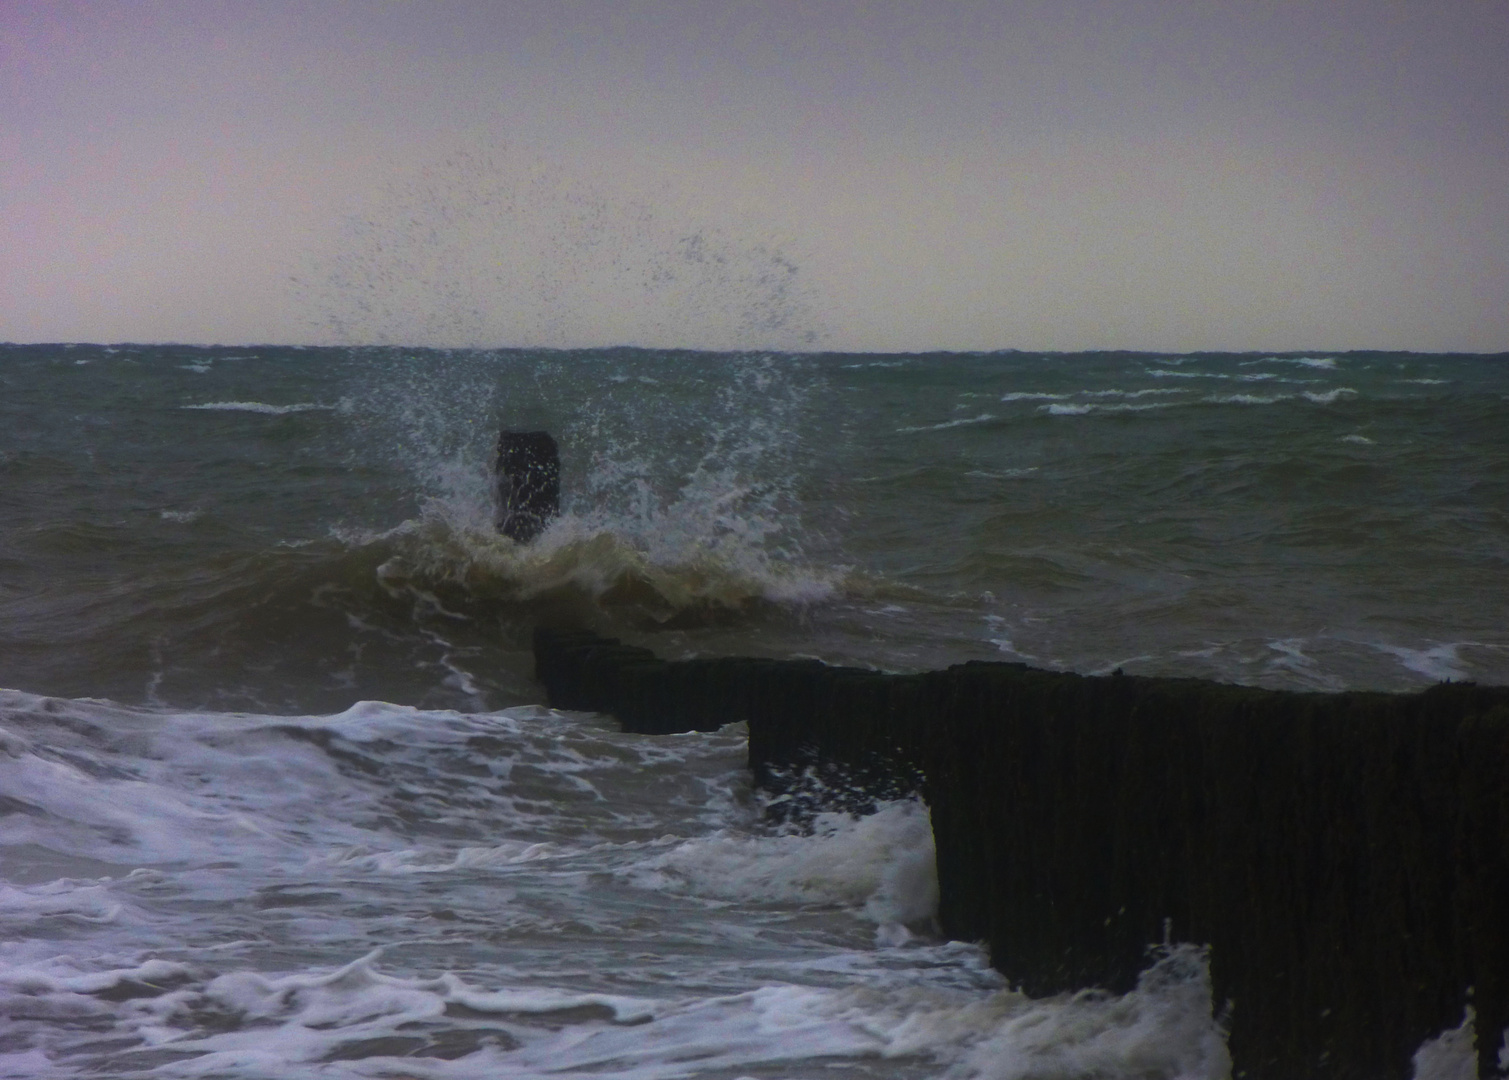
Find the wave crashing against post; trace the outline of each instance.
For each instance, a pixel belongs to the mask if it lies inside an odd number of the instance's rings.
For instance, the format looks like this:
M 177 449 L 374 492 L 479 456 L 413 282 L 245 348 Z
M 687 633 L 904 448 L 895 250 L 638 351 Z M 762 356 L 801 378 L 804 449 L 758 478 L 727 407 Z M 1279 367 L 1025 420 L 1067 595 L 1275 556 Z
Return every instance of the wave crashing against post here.
M 699 1061 L 728 1073 L 871 1077 L 1225 1076 L 1206 966 L 1170 953 L 1121 996 L 1085 990 L 1037 1001 L 1007 991 L 976 948 L 930 938 L 929 815 L 903 798 L 858 821 L 832 814 L 807 838 L 763 823 L 738 729 L 654 741 L 622 737 L 598 717 L 538 709 L 528 628 L 567 616 L 663 656 L 755 655 L 916 672 L 971 659 L 1019 659 L 1059 670 L 1197 675 L 1291 690 L 1376 686 L 1411 691 L 1443 678 L 1506 681 L 1499 507 L 1508 470 L 1505 368 L 1489 358 L 1341 354 L 1328 367 L 1259 356 L 802 356 L 682 353 L 5 346 L 0 430 L 0 682 L 24 689 L 0 703 L 0 783 L 13 811 L 0 816 L 0 1000 L 22 1033 L 4 1067 L 27 1075 L 442 1071 L 500 1077 L 576 1046 L 581 1069 L 681 1076 Z M 562 440 L 563 514 L 530 546 L 496 533 L 490 461 L 502 425 L 550 429 Z M 1471 1028 L 1434 1042 L 1422 1077 L 1449 1075 Z M 1165 402 L 1169 409 L 1055 415 L 1043 406 Z

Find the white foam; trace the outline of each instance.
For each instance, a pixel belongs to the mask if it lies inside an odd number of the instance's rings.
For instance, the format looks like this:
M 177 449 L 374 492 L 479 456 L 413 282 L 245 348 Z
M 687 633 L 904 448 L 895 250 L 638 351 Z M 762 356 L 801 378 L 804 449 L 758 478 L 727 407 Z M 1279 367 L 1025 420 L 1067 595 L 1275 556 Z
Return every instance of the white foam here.
M 1146 370 L 1146 374 L 1156 378 L 1216 379 L 1229 379 L 1233 376 L 1217 373 L 1193 371 L 1181 371 L 1151 368 Z
M 1262 363 L 1284 363 L 1324 370 L 1335 369 L 1337 362 L 1335 357 L 1301 357 L 1297 358 L 1277 357 L 1269 357 L 1256 361 L 1246 361 L 1245 364 Z
M 271 415 L 280 415 L 311 411 L 334 411 L 336 407 L 314 403 L 301 403 L 286 405 L 277 405 L 259 402 L 231 401 L 229 402 L 213 402 L 181 406 L 181 408 L 191 410 L 232 411 L 247 412 Z
M 1467 675 L 1457 651 L 1464 643 L 1446 643 L 1422 649 L 1386 644 L 1376 643 L 1372 646 L 1378 650 L 1395 656 L 1406 669 L 1438 681 L 1466 679 Z
M 1203 951 L 1187 945 L 1170 949 L 1139 978 L 1137 989 L 1120 998 L 1088 991 L 1047 1002 L 1023 1001 L 972 1047 L 964 1063 L 951 1074 L 986 1080 L 1037 1080 L 1049 1077 L 1102 1076 L 1158 1076 L 1194 1080 L 1226 1080 L 1232 1066 L 1221 1031 L 1211 1020 L 1211 993 L 1207 961 Z
M 1000 397 L 1001 402 L 1028 401 L 1054 401 L 1067 399 L 1070 395 L 1059 393 L 1033 392 L 1010 392 Z
M 997 418 L 992 414 L 983 413 L 975 417 L 969 418 L 962 418 L 932 425 L 914 426 L 904 427 L 896 429 L 897 433 L 902 434 L 944 430 L 953 428 L 990 422 Z
M 1108 397 L 1134 399 L 1155 395 L 1180 394 L 1190 392 L 1180 388 L 1148 388 L 1133 391 L 1114 389 L 1095 391 L 1082 391 L 1083 396 L 1092 397 Z
M 857 819 L 841 814 L 819 815 L 812 835 L 754 836 L 721 832 L 681 843 L 636 865 L 627 873 L 646 887 L 665 888 L 733 900 L 831 905 L 853 908 L 885 929 L 930 921 L 936 914 L 937 884 L 930 818 L 924 806 L 911 800 L 885 804 L 875 813 Z
M 1426 1041 L 1415 1053 L 1412 1060 L 1414 1080 L 1478 1080 L 1475 1022 L 1475 1012 L 1470 1005 L 1466 1008 L 1462 1024 Z
M 1205 398 L 1205 402 L 1213 404 L 1262 405 L 1267 405 L 1289 400 L 1293 400 L 1293 395 L 1279 395 L 1267 396 L 1248 394 L 1232 394 L 1230 395 L 1212 395 Z
M 1289 401 L 1304 399 L 1313 403 L 1326 405 L 1333 404 L 1342 397 L 1357 394 L 1357 390 L 1347 387 L 1343 387 L 1321 392 L 1303 391 L 1299 394 L 1282 394 L 1266 395 L 1246 394 L 1210 395 L 1203 399 L 1208 404 L 1269 405 Z
M 1119 413 L 1153 411 L 1174 407 L 1174 402 L 1158 402 L 1141 404 L 1120 403 L 1114 404 L 1053 404 L 1040 407 L 1039 411 L 1059 416 L 1076 416 L 1097 413 Z
M 97 970 L 82 970 L 67 957 L 56 956 L 39 962 L 0 966 L 0 987 L 26 994 L 92 994 L 111 989 L 124 983 L 163 984 L 191 976 L 193 970 L 190 965 L 158 959 L 150 959 L 128 967 Z
M 470 1030 L 494 1037 L 449 1063 L 422 1057 L 364 1056 L 358 1075 L 415 1075 L 461 1077 L 599 1076 L 646 1080 L 702 1074 L 737 1075 L 748 1069 L 802 1070 L 804 1063 L 877 1060 L 931 1063 L 957 1080 L 1024 1080 L 1028 1077 L 1137 1074 L 1215 1080 L 1230 1068 L 1220 1033 L 1210 1019 L 1210 994 L 1202 954 L 1183 948 L 1160 960 L 1125 998 L 1088 993 L 1040 1003 L 1001 989 L 983 992 L 919 986 L 884 978 L 849 986 L 769 984 L 745 992 L 656 999 L 535 987 L 480 988 L 448 972 L 430 979 L 391 977 L 378 969 L 376 953 L 328 973 L 267 977 L 248 972 L 220 976 L 201 991 L 179 991 L 147 1002 L 142 1012 L 156 1020 L 156 1044 L 204 1055 L 176 1063 L 171 1072 L 188 1076 L 321 1075 L 319 1062 L 341 1059 L 343 1050 L 404 1034 L 419 1042 L 443 1022 L 446 1006 L 464 1006 Z M 254 1025 L 188 1038 L 181 1029 L 194 1012 L 240 1016 Z M 596 1019 L 568 1019 L 590 1009 Z
M 16 887 L 0 882 L 0 924 L 12 935 L 21 933 L 23 928 L 45 920 L 79 921 L 90 923 L 113 923 L 121 913 L 123 907 L 114 901 L 103 886 L 76 882 L 69 878 L 26 887 Z
M 519 545 L 496 533 L 491 448 L 471 440 L 457 450 L 456 414 L 470 415 L 468 403 L 441 410 L 423 386 L 360 408 L 398 412 L 396 422 L 406 434 L 396 452 L 422 489 L 419 517 L 378 535 L 346 531 L 341 538 L 356 544 L 397 542 L 398 554 L 379 571 L 385 588 L 396 594 L 437 595 L 440 585 L 460 587 L 472 594 L 525 602 L 583 592 L 600 604 L 631 609 L 637 615 L 662 622 L 688 610 L 741 609 L 763 603 L 799 608 L 827 601 L 840 591 L 848 568 L 819 565 L 805 557 L 798 470 L 794 458 L 799 416 L 812 389 L 769 357 L 754 357 L 733 366 L 716 397 L 694 421 L 693 448 L 668 449 L 657 418 L 648 426 L 639 415 L 596 415 L 561 434 L 563 454 L 587 458 L 586 475 L 572 482 L 559 516 L 529 545 Z
M 775 835 L 756 824 L 740 731 L 649 739 L 617 734 L 606 721 L 536 707 L 473 715 L 368 702 L 328 717 L 277 717 L 138 710 L 7 692 L 0 696 L 0 789 L 37 809 L 20 815 L 54 850 L 113 855 L 123 869 L 145 852 L 168 857 L 131 873 L 0 887 L 0 1009 L 9 1009 L 20 1049 L 35 1044 L 43 1054 L 0 1059 L 37 1075 L 163 1075 L 217 1077 L 388 1075 L 494 1078 L 605 1075 L 663 1080 L 704 1072 L 808 1075 L 830 1064 L 893 1061 L 963 1079 L 1081 1059 L 1104 1073 L 1171 1061 L 1193 1077 L 1213 1031 L 1208 996 L 1146 985 L 1125 999 L 1091 995 L 1035 1002 L 1007 990 L 975 946 L 930 941 L 937 889 L 928 812 L 917 802 L 888 803 L 868 817 L 822 816 L 813 835 Z
M 1305 672 L 1313 671 L 1317 665 L 1315 660 L 1304 652 L 1305 638 L 1292 638 L 1267 642 L 1268 648 L 1279 655 L 1270 661 L 1268 667 Z
M 1303 396 L 1309 401 L 1319 404 L 1333 404 L 1340 398 L 1344 396 L 1356 396 L 1358 392 L 1353 388 L 1341 387 L 1322 392 L 1303 392 Z
M 1225 381 L 1258 382 L 1276 381 L 1288 383 L 1315 381 L 1289 378 L 1285 378 L 1277 373 L 1270 372 L 1238 373 L 1232 374 L 1217 372 L 1187 371 L 1175 371 L 1164 369 L 1146 369 L 1147 374 L 1156 378 L 1208 379 Z

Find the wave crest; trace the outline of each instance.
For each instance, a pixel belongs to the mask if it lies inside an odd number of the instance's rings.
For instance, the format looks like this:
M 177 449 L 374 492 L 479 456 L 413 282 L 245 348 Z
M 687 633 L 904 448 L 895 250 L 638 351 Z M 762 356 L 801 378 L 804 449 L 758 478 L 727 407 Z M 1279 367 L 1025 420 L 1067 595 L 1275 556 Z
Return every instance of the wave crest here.
M 378 568 L 379 583 L 390 593 L 415 590 L 432 594 L 439 605 L 462 611 L 480 604 L 587 607 L 659 624 L 702 621 L 767 607 L 804 607 L 830 599 L 840 590 L 846 572 L 777 558 L 756 545 L 731 542 L 728 537 L 682 537 L 682 542 L 648 545 L 635 532 L 570 515 L 559 518 L 531 545 L 520 545 L 490 530 L 455 524 L 441 516 L 427 515 L 383 535 L 396 549 Z

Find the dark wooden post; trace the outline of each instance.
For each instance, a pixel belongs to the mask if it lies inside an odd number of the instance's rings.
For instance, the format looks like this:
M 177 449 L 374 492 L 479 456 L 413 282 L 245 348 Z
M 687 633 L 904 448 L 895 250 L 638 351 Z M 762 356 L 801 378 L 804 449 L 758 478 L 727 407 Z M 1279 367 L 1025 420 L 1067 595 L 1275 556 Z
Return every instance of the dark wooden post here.
M 560 485 L 559 447 L 547 431 L 514 432 L 506 430 L 500 433 L 495 467 L 498 503 L 496 526 L 500 532 L 519 543 L 533 541 L 559 511 Z

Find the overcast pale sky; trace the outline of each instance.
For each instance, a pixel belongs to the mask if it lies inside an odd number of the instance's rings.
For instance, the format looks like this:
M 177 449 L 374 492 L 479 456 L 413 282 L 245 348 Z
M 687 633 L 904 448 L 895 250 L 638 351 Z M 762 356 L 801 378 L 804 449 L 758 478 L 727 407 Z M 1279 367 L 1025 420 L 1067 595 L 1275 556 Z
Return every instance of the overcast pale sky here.
M 864 349 L 1509 349 L 1509 3 L 1504 0 L 1085 0 L 966 2 L 524 0 L 0 2 L 0 340 L 749 347 Z

